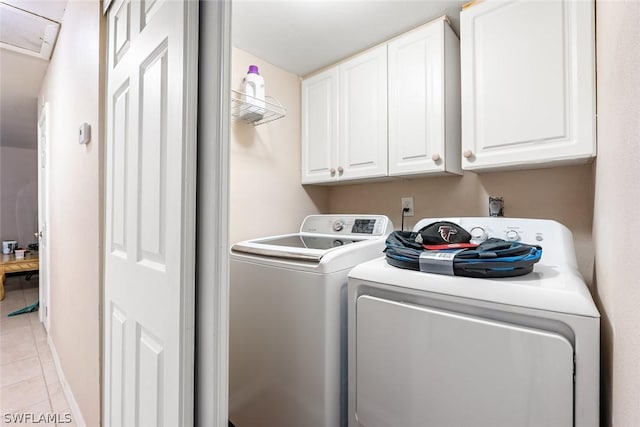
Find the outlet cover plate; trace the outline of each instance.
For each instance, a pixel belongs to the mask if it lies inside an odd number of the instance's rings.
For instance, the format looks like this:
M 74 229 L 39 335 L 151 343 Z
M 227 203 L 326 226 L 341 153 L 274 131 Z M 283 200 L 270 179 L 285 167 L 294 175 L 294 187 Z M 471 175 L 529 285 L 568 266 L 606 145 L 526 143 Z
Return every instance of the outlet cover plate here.
M 414 216 L 414 198 L 412 197 L 404 197 L 402 198 L 401 199 L 401 203 L 402 209 L 407 208 L 410 210 L 406 212 L 404 212 L 404 216 Z

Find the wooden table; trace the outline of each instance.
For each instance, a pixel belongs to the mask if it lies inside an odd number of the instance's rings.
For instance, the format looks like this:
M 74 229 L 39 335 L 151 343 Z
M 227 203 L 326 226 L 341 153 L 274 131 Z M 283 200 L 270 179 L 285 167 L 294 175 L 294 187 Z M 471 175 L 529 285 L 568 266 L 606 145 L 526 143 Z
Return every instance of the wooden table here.
M 1 255 L 0 266 L 0 302 L 5 298 L 5 292 L 4 287 L 6 278 L 5 273 L 36 271 L 39 270 L 39 253 L 36 251 L 30 251 L 25 253 L 24 258 L 16 259 L 15 254 Z

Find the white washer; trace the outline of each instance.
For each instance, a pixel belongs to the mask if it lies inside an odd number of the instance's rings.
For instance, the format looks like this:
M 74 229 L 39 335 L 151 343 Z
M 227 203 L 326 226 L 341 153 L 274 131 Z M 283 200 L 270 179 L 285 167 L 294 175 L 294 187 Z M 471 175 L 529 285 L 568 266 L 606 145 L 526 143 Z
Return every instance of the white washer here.
M 230 385 L 229 419 L 238 427 L 277 426 L 334 427 L 346 424 L 347 407 L 346 342 L 346 292 L 347 274 L 354 265 L 382 256 L 386 236 L 394 229 L 389 218 L 377 215 L 313 215 L 305 219 L 298 233 L 241 242 L 232 247 L 230 266 Z
M 599 313 L 577 268 L 571 232 L 556 221 L 506 218 L 448 218 L 479 237 L 484 229 L 488 236 L 512 239 L 543 246 L 543 255 L 531 274 L 515 278 L 479 279 L 431 274 L 392 267 L 382 258 L 359 265 L 350 272 L 348 284 L 349 370 L 349 426 L 458 427 L 508 427 L 519 426 L 542 427 L 597 427 L 599 418 Z M 414 232 L 431 223 L 443 219 L 423 219 L 415 226 Z

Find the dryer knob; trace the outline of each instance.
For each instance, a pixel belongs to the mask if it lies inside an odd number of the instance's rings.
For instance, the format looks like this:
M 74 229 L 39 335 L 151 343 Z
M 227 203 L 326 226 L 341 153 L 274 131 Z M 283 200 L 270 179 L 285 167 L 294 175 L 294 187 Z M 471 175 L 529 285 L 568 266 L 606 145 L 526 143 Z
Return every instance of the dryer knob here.
M 470 243 L 479 244 L 480 244 L 487 240 L 488 236 L 487 232 L 481 227 L 475 227 L 470 230 L 471 238 Z
M 343 230 L 345 224 L 342 220 L 338 220 L 333 223 L 333 230 L 337 232 Z
M 505 236 L 507 241 L 518 241 L 520 240 L 520 236 L 518 232 L 517 231 L 512 229 L 507 231 Z

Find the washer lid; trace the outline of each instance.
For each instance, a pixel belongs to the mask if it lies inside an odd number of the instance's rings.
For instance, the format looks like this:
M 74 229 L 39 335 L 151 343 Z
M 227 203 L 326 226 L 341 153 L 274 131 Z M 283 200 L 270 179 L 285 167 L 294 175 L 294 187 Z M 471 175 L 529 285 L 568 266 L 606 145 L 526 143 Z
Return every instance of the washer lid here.
M 535 264 L 533 272 L 520 277 L 491 279 L 481 279 L 433 274 L 401 269 L 388 264 L 384 258 L 357 265 L 349 274 L 349 283 L 360 284 L 364 281 L 434 293 L 516 306 L 590 317 L 601 317 L 580 274 L 574 268 L 541 264 Z
M 349 236 L 330 236 L 314 235 L 301 233 L 272 237 L 242 242 L 236 244 L 232 246 L 232 251 L 247 253 L 263 256 L 319 262 L 328 251 L 347 245 L 364 241 L 370 239 L 357 238 Z
M 329 253 L 337 253 L 340 247 L 366 241 L 379 240 L 384 247 L 384 239 L 393 231 L 393 225 L 387 217 L 382 215 L 350 214 L 330 214 L 326 215 L 310 215 L 305 218 L 298 233 L 254 239 L 236 243 L 231 248 L 232 252 L 250 254 L 268 258 L 277 258 L 315 263 L 320 263 L 321 259 Z M 361 256 L 352 256 L 348 259 L 358 259 L 360 263 L 363 260 Z M 362 245 L 358 245 L 359 249 L 365 250 Z M 371 255 L 364 259 L 372 259 Z

